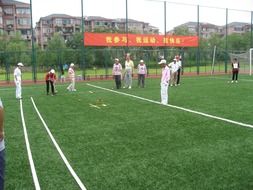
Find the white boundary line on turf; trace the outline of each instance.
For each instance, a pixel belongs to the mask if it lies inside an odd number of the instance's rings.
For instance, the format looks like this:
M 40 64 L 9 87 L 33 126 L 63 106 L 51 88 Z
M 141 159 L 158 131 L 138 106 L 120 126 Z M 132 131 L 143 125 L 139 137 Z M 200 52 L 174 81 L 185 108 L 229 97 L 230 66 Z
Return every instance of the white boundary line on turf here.
M 174 108 L 188 112 L 196 114 L 210 118 L 223 121 L 229 123 L 230 123 L 241 126 L 251 128 L 253 128 L 253 125 L 240 122 L 239 122 L 232 120 L 216 116 L 209 114 L 204 113 L 202 112 L 196 111 L 189 109 L 177 106 L 176 106 L 169 104 L 164 105 L 157 101 L 152 100 L 137 96 L 121 92 L 108 89 L 94 85 L 88 84 L 87 82 L 87 85 L 92 87 L 108 91 L 119 94 L 131 97 L 142 100 L 153 103 L 165 106 Z
M 24 132 L 25 140 L 28 156 L 29 161 L 31 170 L 34 183 L 35 187 L 36 190 L 40 190 L 40 186 L 36 172 L 35 166 L 34 163 L 32 156 L 30 145 L 27 132 L 24 116 L 23 110 L 22 99 L 20 99 L 20 110 L 22 122 Z
M 87 190 L 83 183 L 82 182 L 73 169 L 67 159 L 62 151 L 59 146 L 52 134 L 44 120 L 41 115 L 32 97 L 31 96 L 31 100 L 36 111 L 44 126 L 47 132 L 56 148 L 61 157 L 69 171 L 72 175 L 74 179 L 75 179 L 81 190 Z

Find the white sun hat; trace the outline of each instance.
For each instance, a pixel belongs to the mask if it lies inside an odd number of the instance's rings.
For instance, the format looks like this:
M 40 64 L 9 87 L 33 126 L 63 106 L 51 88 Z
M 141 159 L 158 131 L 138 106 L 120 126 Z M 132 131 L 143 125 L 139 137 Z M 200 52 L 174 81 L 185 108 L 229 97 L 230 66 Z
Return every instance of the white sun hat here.
M 21 66 L 23 67 L 24 65 L 20 62 L 16 65 Z
M 164 59 L 163 59 L 157 64 L 166 64 L 166 60 Z

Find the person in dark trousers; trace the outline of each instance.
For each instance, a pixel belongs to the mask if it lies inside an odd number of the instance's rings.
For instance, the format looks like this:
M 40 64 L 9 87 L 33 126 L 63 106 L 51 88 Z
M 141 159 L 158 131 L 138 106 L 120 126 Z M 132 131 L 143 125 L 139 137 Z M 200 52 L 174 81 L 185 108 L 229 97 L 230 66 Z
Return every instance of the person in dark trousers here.
M 176 84 L 179 85 L 180 85 L 180 78 L 182 65 L 181 56 L 177 55 L 176 57 L 175 55 L 177 66 L 178 64 L 177 76 L 177 80 Z
M 46 74 L 45 81 L 46 79 L 46 87 L 47 95 L 49 95 L 49 85 L 50 83 L 52 95 L 55 95 L 55 89 L 54 85 L 56 78 L 55 71 L 56 70 L 52 69 Z
M 147 73 L 147 69 L 145 64 L 143 60 L 140 60 L 140 61 L 137 68 L 138 76 L 138 87 L 140 87 L 144 88 L 145 84 L 145 77 Z
M 0 100 L 0 190 L 4 190 L 4 184 L 5 168 L 5 149 L 4 132 L 4 110 L 3 105 L 1 99 Z
M 240 65 L 239 64 L 239 60 L 238 62 L 237 58 L 234 58 L 231 65 L 232 67 L 232 79 L 231 83 L 233 83 L 235 81 L 237 84 L 238 82 L 238 76 Z
M 121 84 L 122 72 L 122 66 L 119 62 L 119 59 L 117 58 L 115 58 L 112 71 L 113 76 L 115 80 L 116 87 L 117 89 L 121 88 Z

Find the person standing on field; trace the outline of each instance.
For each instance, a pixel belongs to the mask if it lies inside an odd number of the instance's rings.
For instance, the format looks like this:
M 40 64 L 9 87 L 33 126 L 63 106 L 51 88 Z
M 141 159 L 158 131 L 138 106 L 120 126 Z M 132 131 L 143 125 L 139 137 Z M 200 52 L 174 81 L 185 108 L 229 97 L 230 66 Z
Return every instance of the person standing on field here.
M 49 83 L 51 87 L 51 91 L 52 95 L 55 95 L 55 88 L 54 83 L 55 85 L 56 77 L 55 71 L 56 70 L 52 69 L 46 74 L 45 81 L 46 79 L 46 87 L 47 95 L 49 95 Z
M 5 168 L 5 149 L 4 132 L 4 110 L 3 105 L 1 99 L 0 100 L 0 190 L 4 190 L 4 184 Z
M 22 72 L 21 74 L 21 69 L 24 65 L 22 63 L 18 63 L 17 66 L 14 71 L 14 80 L 16 87 L 16 99 L 22 99 L 22 92 L 21 81 L 22 77 L 21 79 Z
M 140 60 L 140 64 L 139 62 L 137 70 L 138 74 L 138 87 L 140 87 L 144 88 L 145 82 L 145 77 L 147 73 L 147 69 L 145 64 L 143 60 Z
M 121 88 L 121 84 L 122 70 L 122 66 L 119 62 L 119 59 L 117 58 L 115 58 L 115 63 L 114 61 L 113 67 L 112 74 L 115 80 L 116 87 L 117 89 Z
M 238 76 L 240 65 L 239 64 L 239 60 L 238 62 L 237 58 L 234 58 L 232 62 L 232 66 L 231 64 L 232 68 L 232 79 L 231 83 L 233 83 L 235 81 L 237 84 L 238 82 Z
M 125 78 L 125 84 L 124 88 L 128 88 L 131 89 L 132 85 L 132 80 L 134 68 L 134 64 L 130 57 L 130 56 L 129 52 L 126 56 L 125 67 L 124 80 Z
M 175 55 L 177 66 L 178 64 L 177 76 L 177 80 L 176 84 L 179 85 L 180 85 L 180 79 L 181 73 L 182 63 L 181 56 L 177 55 L 176 57 Z
M 70 82 L 70 84 L 67 88 L 68 91 L 76 91 L 75 86 L 75 74 L 74 67 L 74 63 L 71 63 L 69 68 L 68 71 L 68 75 Z
M 171 79 L 170 86 L 177 86 L 176 81 L 177 81 L 177 77 L 178 65 L 175 58 L 172 60 L 174 61 L 169 64 L 169 68 L 171 69 L 171 75 L 172 75 Z
M 165 104 L 164 105 L 168 104 L 168 89 L 170 78 L 170 70 L 166 63 L 166 61 L 167 60 L 163 59 L 157 64 L 161 65 L 162 70 L 161 85 L 161 104 Z

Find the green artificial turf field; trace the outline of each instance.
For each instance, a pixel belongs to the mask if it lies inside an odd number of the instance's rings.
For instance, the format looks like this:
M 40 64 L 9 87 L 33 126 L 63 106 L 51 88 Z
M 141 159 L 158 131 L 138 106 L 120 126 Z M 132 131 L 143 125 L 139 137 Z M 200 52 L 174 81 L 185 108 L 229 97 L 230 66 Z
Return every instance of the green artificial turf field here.
M 211 189 L 242 190 L 253 189 L 253 127 L 252 107 L 253 79 L 249 76 L 241 75 L 238 84 L 227 82 L 231 78 L 227 76 L 199 77 L 183 77 L 181 85 L 177 87 L 169 87 L 169 104 L 179 107 L 164 106 L 160 104 L 160 90 L 159 79 L 146 79 L 146 88 L 138 88 L 135 81 L 132 89 L 114 89 L 114 81 L 98 81 L 77 83 L 77 92 L 71 92 L 66 91 L 67 84 L 57 84 L 57 96 L 46 96 L 45 85 L 37 85 L 23 86 L 23 97 L 22 102 L 25 122 L 36 172 L 41 189 L 53 190 L 57 189 L 64 190 L 81 189 L 68 170 L 52 142 L 31 101 L 32 97 L 40 113 L 62 151 L 78 177 L 88 190 L 181 190 Z M 29 163 L 20 112 L 20 101 L 15 99 L 15 89 L 11 87 L 0 87 L 0 95 L 5 107 L 6 172 L 5 185 L 6 189 L 35 189 Z M 197 111 L 204 114 L 210 114 L 205 116 L 190 111 Z M 237 123 L 229 123 L 230 119 Z M 248 123 L 248 127 L 241 126 Z M 182 110 L 183 107 L 190 110 Z M 211 118 L 215 115 L 219 118 Z M 225 121 L 219 119 L 229 119 Z

